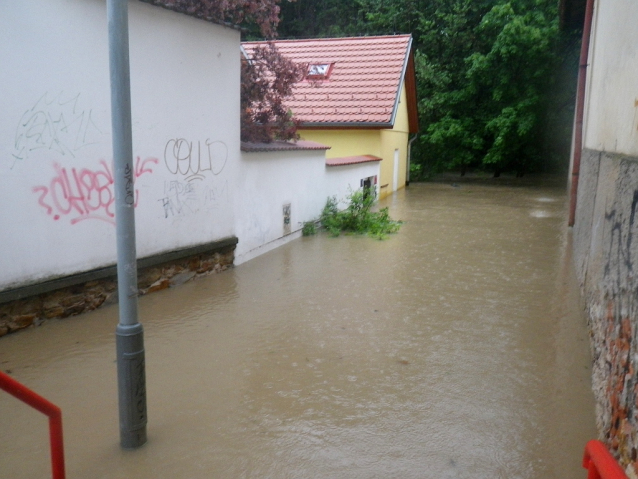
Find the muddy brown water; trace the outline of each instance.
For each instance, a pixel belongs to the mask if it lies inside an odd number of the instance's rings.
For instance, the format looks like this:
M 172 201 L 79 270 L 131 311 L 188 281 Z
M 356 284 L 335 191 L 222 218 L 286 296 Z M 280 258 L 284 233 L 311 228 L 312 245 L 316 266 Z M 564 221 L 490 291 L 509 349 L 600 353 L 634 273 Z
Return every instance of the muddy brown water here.
M 585 442 L 596 436 L 590 380 L 590 356 L 586 328 L 571 264 L 564 181 L 502 181 L 414 184 L 385 201 L 393 217 L 406 221 L 399 234 L 383 242 L 364 237 L 330 238 L 322 235 L 299 239 L 229 271 L 140 299 L 140 318 L 145 328 L 149 443 L 134 452 L 119 449 L 114 333 L 118 308 L 110 307 L 78 317 L 53 322 L 0 339 L 0 368 L 63 408 L 67 478 L 585 478 L 580 463 Z M 46 419 L 6 394 L 0 394 L 0 478 L 50 478 Z

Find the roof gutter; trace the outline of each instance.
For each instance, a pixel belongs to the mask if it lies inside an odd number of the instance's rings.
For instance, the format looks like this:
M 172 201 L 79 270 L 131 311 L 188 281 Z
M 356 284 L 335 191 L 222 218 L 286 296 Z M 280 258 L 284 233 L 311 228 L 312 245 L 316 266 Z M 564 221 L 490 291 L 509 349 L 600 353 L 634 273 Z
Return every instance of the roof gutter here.
M 389 122 L 302 122 L 300 125 L 300 129 L 384 129 L 393 127 L 393 123 Z
M 577 196 L 583 144 L 583 124 L 586 86 L 587 72 L 591 30 L 593 17 L 594 0 L 587 0 L 586 6 L 580 57 L 575 119 L 574 142 L 572 165 L 572 171 L 569 216 L 568 225 L 574 227 L 577 202 Z

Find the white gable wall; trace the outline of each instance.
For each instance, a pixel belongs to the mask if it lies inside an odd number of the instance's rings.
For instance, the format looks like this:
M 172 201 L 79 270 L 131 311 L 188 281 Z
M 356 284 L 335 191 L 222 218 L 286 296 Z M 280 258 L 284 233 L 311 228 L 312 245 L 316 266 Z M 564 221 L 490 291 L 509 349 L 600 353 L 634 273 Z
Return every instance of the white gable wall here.
M 0 2 L 0 82 L 2 86 L 0 132 L 0 290 L 115 263 L 115 231 L 113 213 L 112 159 L 106 2 L 101 0 L 22 0 L 18 2 Z M 239 161 L 239 32 L 133 0 L 129 7 L 134 162 L 136 166 L 136 194 L 137 252 L 141 257 L 234 236 L 233 187 Z
M 613 2 L 595 1 L 594 20 L 590 46 L 588 80 L 587 104 L 584 127 L 584 147 L 593 150 L 619 153 L 627 155 L 638 156 L 638 88 L 636 80 L 638 76 L 638 30 L 634 22 L 638 15 L 638 2 L 631 0 L 618 0 Z

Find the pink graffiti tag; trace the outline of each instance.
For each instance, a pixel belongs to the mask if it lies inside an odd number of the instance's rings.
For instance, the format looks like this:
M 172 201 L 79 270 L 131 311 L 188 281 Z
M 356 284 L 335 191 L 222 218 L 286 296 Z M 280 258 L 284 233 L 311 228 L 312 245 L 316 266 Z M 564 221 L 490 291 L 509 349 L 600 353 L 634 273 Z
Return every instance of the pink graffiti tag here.
M 113 188 L 114 182 L 112 169 L 105 160 L 100 160 L 100 168 L 96 170 L 71 168 L 70 171 L 62 167 L 58 163 L 54 163 L 55 175 L 47 186 L 36 186 L 32 188 L 33 192 L 39 195 L 38 202 L 55 221 L 67 216 L 72 216 L 69 223 L 74 224 L 87 219 L 95 219 L 115 224 L 113 210 L 115 199 Z M 153 174 L 152 165 L 158 163 L 158 159 L 150 157 L 143 160 L 137 156 L 135 167 L 135 178 L 139 178 L 143 173 Z M 134 206 L 138 205 L 139 191 L 135 188 Z

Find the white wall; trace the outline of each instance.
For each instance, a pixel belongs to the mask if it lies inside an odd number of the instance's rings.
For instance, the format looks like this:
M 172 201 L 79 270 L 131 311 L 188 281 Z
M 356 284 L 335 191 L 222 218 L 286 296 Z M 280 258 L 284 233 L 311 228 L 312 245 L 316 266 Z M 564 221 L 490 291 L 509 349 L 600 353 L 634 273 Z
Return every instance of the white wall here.
M 590 149 L 638 156 L 638 73 L 638 29 L 635 24 L 635 20 L 638 16 L 638 3 L 634 0 L 617 0 L 613 2 L 595 1 L 594 24 L 590 46 L 588 80 L 588 99 L 585 120 L 585 147 Z
M 379 179 L 380 169 L 380 161 L 362 163 L 350 165 L 327 167 L 325 174 L 325 182 L 326 186 L 325 193 L 325 197 L 322 206 L 323 207 L 328 196 L 334 196 L 340 201 L 345 200 L 350 193 L 360 188 L 360 183 L 362 179 L 375 176 Z M 377 196 L 379 193 L 379 185 L 377 182 L 376 189 Z M 345 203 L 339 206 L 345 207 Z
M 351 191 L 359 188 L 361 179 L 379 174 L 379 162 L 373 162 L 347 166 L 325 167 L 325 150 L 296 150 L 292 151 L 257 152 L 242 152 L 236 199 L 237 235 L 239 239 L 236 251 L 235 264 L 240 264 L 300 236 L 303 222 L 317 220 L 329 196 L 335 196 L 339 199 L 345 198 Z M 288 236 L 284 234 L 283 207 L 290 203 L 290 217 L 291 232 Z
M 113 215 L 112 159 L 106 4 L 105 0 L 22 0 L 18 2 L 0 2 L 0 108 L 0 290 L 106 265 L 115 262 L 115 231 Z M 239 32 L 136 1 L 131 1 L 129 11 L 134 161 L 136 165 L 136 194 L 137 250 L 140 257 L 211 241 L 234 235 L 233 188 L 239 161 Z

